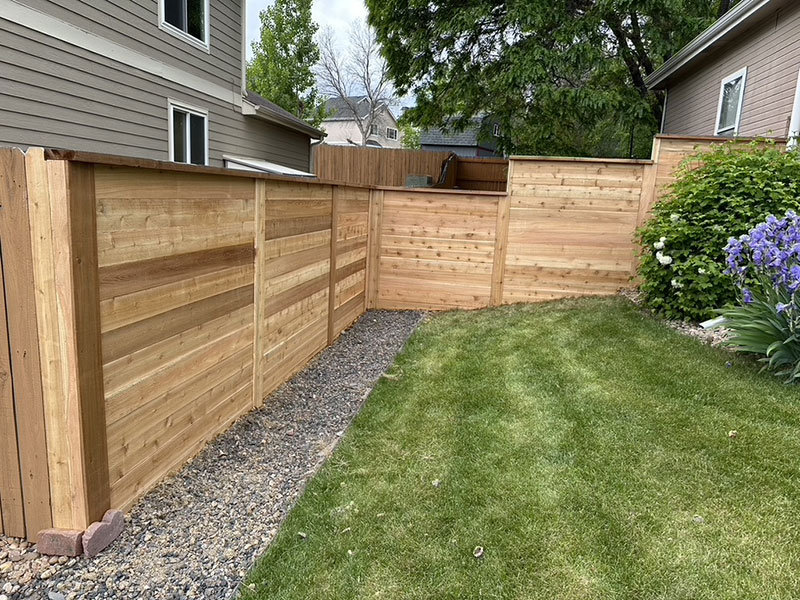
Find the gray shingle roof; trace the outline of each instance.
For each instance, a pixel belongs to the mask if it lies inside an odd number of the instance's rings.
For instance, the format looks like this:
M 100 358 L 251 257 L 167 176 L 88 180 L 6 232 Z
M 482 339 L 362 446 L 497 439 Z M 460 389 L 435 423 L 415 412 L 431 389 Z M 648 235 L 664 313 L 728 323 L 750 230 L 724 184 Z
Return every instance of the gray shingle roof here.
M 329 115 L 325 120 L 328 121 L 347 121 L 354 120 L 353 111 L 348 101 L 355 105 L 359 120 L 365 118 L 369 112 L 369 102 L 365 96 L 351 96 L 346 99 L 339 97 L 331 98 L 326 101 L 326 110 Z
M 478 141 L 479 135 L 482 122 L 482 118 L 477 117 L 472 119 L 472 124 L 461 132 L 449 130 L 445 133 L 442 129 L 438 128 L 431 129 L 421 132 L 420 141 L 421 145 L 450 146 L 480 147 L 491 148 L 491 145 L 487 144 L 485 140 Z

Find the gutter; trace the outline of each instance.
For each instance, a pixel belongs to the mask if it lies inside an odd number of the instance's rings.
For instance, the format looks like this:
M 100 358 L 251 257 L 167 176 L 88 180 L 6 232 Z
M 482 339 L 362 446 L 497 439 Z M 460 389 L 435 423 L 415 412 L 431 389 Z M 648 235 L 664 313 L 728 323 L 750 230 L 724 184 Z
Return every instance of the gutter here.
M 771 8 L 782 5 L 782 2 L 774 0 L 743 0 L 698 36 L 669 59 L 657 70 L 645 77 L 644 81 L 648 89 L 662 89 L 666 80 L 730 34 L 738 29 L 751 19 Z

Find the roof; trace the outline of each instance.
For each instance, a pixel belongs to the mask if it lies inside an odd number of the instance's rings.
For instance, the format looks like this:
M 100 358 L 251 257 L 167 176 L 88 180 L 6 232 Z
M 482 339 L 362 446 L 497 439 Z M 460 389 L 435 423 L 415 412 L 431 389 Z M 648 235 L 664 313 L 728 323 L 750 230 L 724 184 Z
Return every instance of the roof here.
M 488 149 L 490 147 L 480 144 L 479 139 L 480 130 L 483 120 L 481 117 L 476 117 L 471 120 L 472 124 L 463 131 L 451 131 L 445 132 L 440 128 L 429 129 L 421 132 L 420 139 L 420 145 L 439 146 L 483 147 Z
M 260 159 L 227 155 L 223 155 L 223 159 L 226 167 L 231 169 L 251 171 L 290 176 L 301 177 L 316 177 L 315 174 L 300 170 L 295 169 Z
M 742 0 L 713 24 L 670 58 L 659 68 L 645 78 L 645 83 L 649 89 L 664 89 L 668 80 L 683 70 L 693 62 L 705 56 L 722 45 L 756 24 L 763 18 L 772 13 L 780 7 L 790 4 L 793 0 Z
M 358 118 L 362 119 L 368 116 L 369 110 L 369 103 L 366 96 L 351 96 L 347 97 L 337 97 L 331 98 L 326 101 L 326 111 L 329 115 L 324 121 L 351 121 L 355 119 L 351 105 L 355 105 Z
M 253 112 L 249 113 L 245 111 L 243 106 L 243 113 L 252 116 L 256 116 L 273 123 L 305 134 L 316 139 L 322 139 L 325 135 L 325 133 L 313 127 L 301 119 L 272 102 L 251 91 L 247 91 L 244 100 L 250 103 L 254 108 Z

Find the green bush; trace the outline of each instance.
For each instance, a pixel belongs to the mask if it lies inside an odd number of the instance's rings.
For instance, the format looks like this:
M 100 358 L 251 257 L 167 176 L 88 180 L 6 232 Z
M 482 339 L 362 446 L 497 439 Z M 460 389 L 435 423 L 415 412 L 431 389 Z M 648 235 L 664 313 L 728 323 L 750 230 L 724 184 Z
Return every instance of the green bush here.
M 725 274 L 725 247 L 729 237 L 744 234 L 771 214 L 782 214 L 800 207 L 800 157 L 797 152 L 785 152 L 770 141 L 761 140 L 747 143 L 733 141 L 713 146 L 688 158 L 681 166 L 667 196 L 655 205 L 652 218 L 638 233 L 638 240 L 643 248 L 640 274 L 644 303 L 667 318 L 699 321 L 713 316 L 716 310 L 730 305 L 736 301 L 735 287 L 730 276 Z

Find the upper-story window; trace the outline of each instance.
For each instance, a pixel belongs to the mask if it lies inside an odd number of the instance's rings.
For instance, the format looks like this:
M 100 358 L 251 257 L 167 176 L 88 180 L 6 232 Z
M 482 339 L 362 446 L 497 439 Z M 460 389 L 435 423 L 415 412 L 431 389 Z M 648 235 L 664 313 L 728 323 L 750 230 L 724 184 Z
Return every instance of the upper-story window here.
M 737 135 L 739 130 L 745 87 L 747 72 L 746 67 L 722 80 L 721 85 L 715 133 L 718 135 Z
M 387 127 L 386 131 L 386 135 L 387 139 L 392 140 L 397 140 L 398 134 L 398 130 L 395 128 Z
M 178 102 L 169 99 L 168 107 L 169 118 L 170 160 L 176 162 L 200 165 L 208 165 L 208 114 L 205 110 Z
M 208 51 L 209 47 L 209 9 L 208 0 L 159 0 L 160 16 L 160 27 L 168 32 Z
M 498 123 L 494 123 L 493 126 L 493 136 L 495 137 L 499 137 L 500 135 L 500 124 Z
M 379 129 L 377 124 L 373 123 L 370 127 L 370 135 L 378 135 L 378 131 Z

